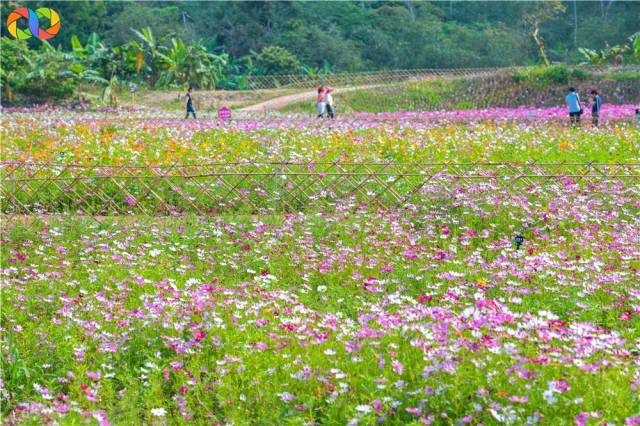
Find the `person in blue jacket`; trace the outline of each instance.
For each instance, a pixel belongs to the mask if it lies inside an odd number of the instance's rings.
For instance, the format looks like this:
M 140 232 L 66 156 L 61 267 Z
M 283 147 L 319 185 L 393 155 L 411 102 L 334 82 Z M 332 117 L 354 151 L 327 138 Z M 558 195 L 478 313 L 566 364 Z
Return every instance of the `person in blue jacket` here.
M 580 117 L 583 112 L 581 107 L 580 102 L 579 96 L 574 87 L 569 87 L 569 94 L 566 95 L 565 99 L 567 107 L 568 107 L 570 122 L 573 126 L 580 123 Z

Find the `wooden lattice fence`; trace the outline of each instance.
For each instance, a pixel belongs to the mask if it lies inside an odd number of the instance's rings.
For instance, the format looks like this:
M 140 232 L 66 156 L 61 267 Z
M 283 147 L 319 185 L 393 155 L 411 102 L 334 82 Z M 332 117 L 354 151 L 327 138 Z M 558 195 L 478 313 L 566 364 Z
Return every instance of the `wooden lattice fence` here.
M 603 193 L 607 191 L 626 191 L 638 198 L 640 194 L 640 164 L 556 163 L 533 163 L 519 164 L 497 163 L 434 164 L 372 163 L 217 163 L 155 167 L 149 166 L 108 166 L 37 163 L 24 163 L 5 163 L 2 168 L 3 179 L 0 194 L 0 208 L 3 215 L 33 215 L 66 214 L 95 216 L 112 215 L 135 215 L 164 216 L 189 213 L 204 215 L 227 213 L 273 213 L 354 208 L 365 206 L 380 209 L 448 202 L 467 192 L 488 197 L 509 193 L 534 197 L 548 191 L 557 193 L 578 187 L 586 193 Z

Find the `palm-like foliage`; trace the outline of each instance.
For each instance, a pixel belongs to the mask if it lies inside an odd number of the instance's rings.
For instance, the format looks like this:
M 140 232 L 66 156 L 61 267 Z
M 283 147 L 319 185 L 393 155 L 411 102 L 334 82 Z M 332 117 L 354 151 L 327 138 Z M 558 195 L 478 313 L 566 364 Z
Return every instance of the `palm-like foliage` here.
M 203 88 L 215 88 L 216 82 L 222 79 L 224 73 L 224 69 L 228 62 L 228 54 L 216 55 L 208 52 L 200 41 L 190 45 L 186 45 L 182 40 L 173 38 L 170 46 L 165 53 L 158 53 L 158 57 L 162 65 L 163 70 L 157 83 L 158 86 L 166 87 L 183 85 L 187 83 L 191 83 Z
M 161 57 L 163 49 L 162 41 L 167 38 L 170 34 L 165 35 L 159 40 L 155 37 L 150 27 L 146 27 L 139 31 L 134 29 L 131 29 L 138 38 L 140 43 L 134 47 L 139 47 L 135 54 L 135 68 L 138 72 L 142 70 L 149 75 L 150 85 L 155 85 L 158 80 L 161 69 L 162 61 Z
M 626 43 L 618 46 L 608 47 L 605 49 L 599 50 L 595 50 L 583 48 L 579 48 L 579 51 L 589 64 L 595 65 L 616 64 L 640 64 L 640 32 L 637 32 L 628 38 Z

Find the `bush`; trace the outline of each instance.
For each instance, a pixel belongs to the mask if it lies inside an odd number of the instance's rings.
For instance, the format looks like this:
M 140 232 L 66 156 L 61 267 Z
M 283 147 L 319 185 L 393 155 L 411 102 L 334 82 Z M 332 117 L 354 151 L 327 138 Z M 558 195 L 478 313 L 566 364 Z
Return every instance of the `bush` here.
M 73 97 L 76 92 L 76 83 L 73 77 L 64 74 L 68 64 L 61 53 L 54 50 L 39 53 L 35 65 L 35 69 L 29 73 L 22 85 L 18 88 L 18 92 L 26 97 L 30 101 L 36 103 L 41 103 L 64 100 Z
M 559 84 L 564 85 L 568 84 L 570 80 L 583 80 L 590 77 L 591 73 L 585 70 L 579 69 L 572 69 L 568 67 L 560 65 L 553 65 L 555 66 L 543 67 L 531 67 L 524 69 L 514 71 L 513 76 L 514 81 L 518 83 L 531 83 L 542 86 L 547 86 Z
M 67 70 L 69 62 L 63 53 L 46 46 L 39 50 L 29 50 L 25 42 L 4 37 L 2 41 L 1 58 L 1 66 L 2 86 L 4 95 L 3 102 L 11 104 L 16 103 L 23 104 L 57 102 L 68 99 L 74 96 L 76 92 L 76 84 L 75 79 Z
M 258 67 L 262 69 L 263 73 L 268 75 L 277 74 L 275 75 L 292 74 L 296 74 L 300 72 L 302 67 L 298 58 L 293 54 L 284 48 L 276 46 L 270 46 L 262 49 L 262 51 L 257 55 L 256 60 Z

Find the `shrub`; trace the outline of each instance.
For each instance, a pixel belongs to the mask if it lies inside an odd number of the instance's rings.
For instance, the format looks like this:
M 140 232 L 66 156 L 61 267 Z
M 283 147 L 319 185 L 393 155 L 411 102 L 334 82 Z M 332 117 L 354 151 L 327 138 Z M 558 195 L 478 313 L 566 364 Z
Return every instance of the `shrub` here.
M 262 51 L 257 55 L 256 60 L 258 66 L 266 75 L 275 74 L 295 74 L 300 72 L 302 68 L 300 61 L 295 55 L 282 47 L 274 46 L 270 46 L 262 49 Z
M 27 78 L 24 81 L 18 88 L 18 92 L 26 97 L 29 102 L 36 103 L 55 102 L 71 98 L 76 94 L 76 83 L 73 77 L 65 73 L 68 63 L 60 52 L 53 50 L 48 51 L 39 52 L 32 71 L 27 74 Z
M 582 69 L 574 69 L 561 65 L 554 65 L 547 67 L 531 67 L 514 71 L 513 76 L 514 81 L 518 83 L 531 83 L 538 86 L 563 85 L 568 84 L 570 80 L 583 80 L 590 77 L 591 73 Z
M 3 102 L 12 103 L 38 103 L 57 102 L 73 97 L 77 91 L 74 77 L 67 72 L 69 62 L 65 57 L 64 53 L 45 46 L 40 50 L 29 50 L 25 42 L 3 37 L 2 41 L 1 58 L 1 79 L 4 96 Z

